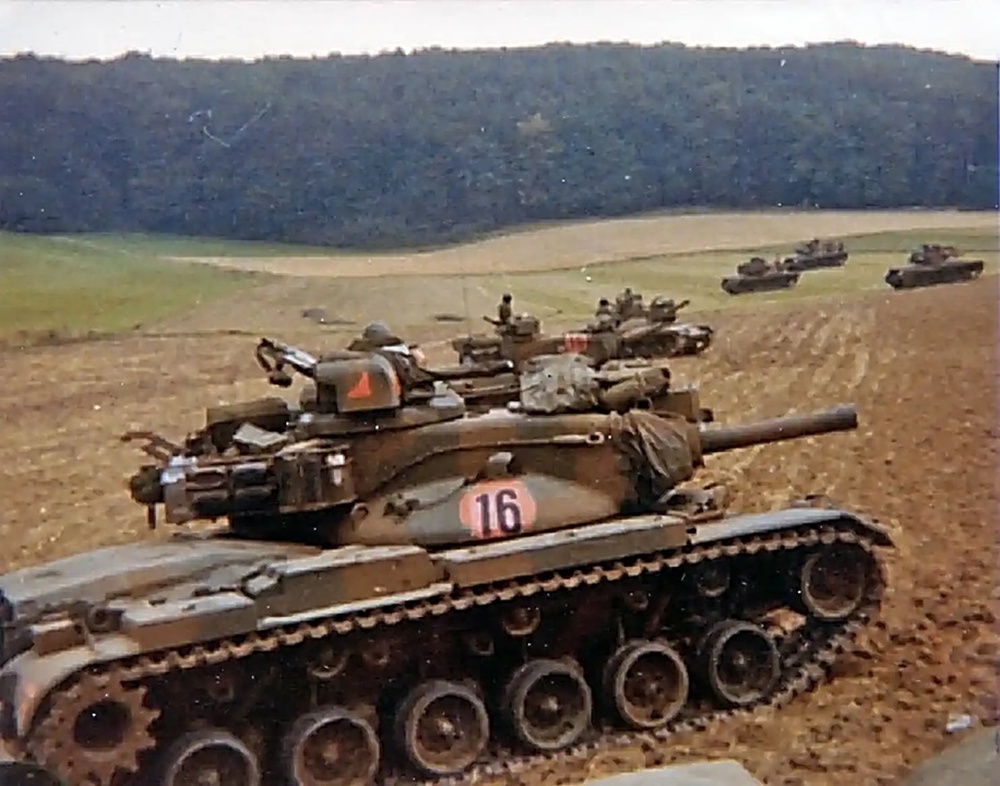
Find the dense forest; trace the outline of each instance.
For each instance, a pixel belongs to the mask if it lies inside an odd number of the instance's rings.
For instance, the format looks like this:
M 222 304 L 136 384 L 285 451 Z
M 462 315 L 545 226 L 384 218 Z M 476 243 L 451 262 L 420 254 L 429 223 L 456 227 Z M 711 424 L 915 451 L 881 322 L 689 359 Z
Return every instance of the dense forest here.
M 843 208 L 917 206 L 996 207 L 998 176 L 998 64 L 898 47 L 865 47 L 842 43 L 797 48 L 722 49 L 604 44 L 474 52 L 436 51 L 315 59 L 270 58 L 252 63 L 154 59 L 133 53 L 109 62 L 70 63 L 26 55 L 0 61 L 0 228 L 22 232 L 143 231 L 365 247 L 438 243 L 527 222 L 625 214 L 682 206 L 760 208 L 780 205 Z

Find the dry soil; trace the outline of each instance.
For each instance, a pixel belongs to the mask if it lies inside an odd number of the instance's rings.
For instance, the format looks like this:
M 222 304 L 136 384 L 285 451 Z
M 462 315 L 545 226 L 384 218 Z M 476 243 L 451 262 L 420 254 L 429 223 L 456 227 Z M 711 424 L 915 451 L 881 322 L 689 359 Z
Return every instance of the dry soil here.
M 705 405 L 714 407 L 718 421 L 738 421 L 848 402 L 858 405 L 862 424 L 859 431 L 740 451 L 713 458 L 706 476 L 731 482 L 738 508 L 759 510 L 786 503 L 791 496 L 817 491 L 886 522 L 897 539 L 883 617 L 838 669 L 834 680 L 781 711 L 679 737 L 659 750 L 610 750 L 591 763 L 541 767 L 519 778 L 525 786 L 577 781 L 584 777 L 705 757 L 734 757 L 767 784 L 891 784 L 949 741 L 944 729 L 949 713 L 970 713 L 980 720 L 996 718 L 997 630 L 997 461 L 997 279 L 989 276 L 973 283 L 899 293 L 875 292 L 849 300 L 820 300 L 780 310 L 719 314 L 717 342 L 705 356 L 675 363 L 678 378 L 700 382 Z M 109 543 L 166 535 L 146 532 L 143 511 L 129 500 L 123 483 L 141 456 L 115 439 L 125 428 L 154 428 L 175 436 L 199 426 L 205 404 L 270 393 L 252 359 L 252 339 L 219 336 L 207 338 L 143 338 L 0 353 L 4 382 L 0 392 L 0 467 L 2 565 L 5 570 Z

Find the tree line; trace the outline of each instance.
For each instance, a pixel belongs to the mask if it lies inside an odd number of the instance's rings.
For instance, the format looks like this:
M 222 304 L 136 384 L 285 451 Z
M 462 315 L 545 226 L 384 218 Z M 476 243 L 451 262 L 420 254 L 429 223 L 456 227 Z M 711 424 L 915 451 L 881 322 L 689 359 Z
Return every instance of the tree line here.
M 685 206 L 752 209 L 780 206 L 828 208 L 955 207 L 978 209 L 997 207 L 998 64 L 895 46 L 866 47 L 842 43 L 793 48 L 724 49 L 600 44 L 466 52 L 440 50 L 312 59 L 268 58 L 251 63 L 155 59 L 134 52 L 108 62 L 73 63 L 24 55 L 0 61 L 0 229 L 27 232 L 136 231 L 282 241 L 365 248 L 442 243 L 528 222 L 614 216 Z

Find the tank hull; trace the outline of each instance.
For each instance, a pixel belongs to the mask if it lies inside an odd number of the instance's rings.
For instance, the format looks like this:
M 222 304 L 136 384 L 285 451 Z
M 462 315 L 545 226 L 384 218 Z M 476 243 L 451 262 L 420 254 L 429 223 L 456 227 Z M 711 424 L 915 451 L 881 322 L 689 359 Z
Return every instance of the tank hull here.
M 501 340 L 498 336 L 475 335 L 452 339 L 451 345 L 459 357 L 459 362 L 465 364 L 473 364 L 483 361 L 489 361 L 501 359 Z
M 843 267 L 850 256 L 847 251 L 837 253 L 810 255 L 801 255 L 787 258 L 784 262 L 785 269 L 794 272 L 803 272 L 811 270 Z
M 714 339 L 714 330 L 710 325 L 681 323 L 645 326 L 621 331 L 621 350 L 618 354 L 624 359 L 637 358 L 664 358 L 699 355 L 708 349 Z
M 878 550 L 892 544 L 881 527 L 844 510 L 804 506 L 764 514 L 702 517 L 644 515 L 460 548 L 429 550 L 409 545 L 326 549 L 244 541 L 234 551 L 219 537 L 197 546 L 153 544 L 92 553 L 0 577 L 6 650 L 0 680 L 2 694 L 4 743 L 16 758 L 36 761 L 73 784 L 169 784 L 186 739 L 180 732 L 195 713 L 218 732 L 210 740 L 231 740 L 254 766 L 230 786 L 278 782 L 308 759 L 295 753 L 317 717 L 350 719 L 352 731 L 365 730 L 373 765 L 358 780 L 371 780 L 377 768 L 384 783 L 480 778 L 505 773 L 513 762 L 551 755 L 584 755 L 609 737 L 662 738 L 697 723 L 783 702 L 811 687 L 847 643 L 878 611 L 884 580 Z M 651 725 L 622 705 L 621 675 L 636 643 L 669 648 L 664 660 L 682 677 L 670 718 Z M 774 641 L 775 672 L 767 690 L 736 700 L 718 686 L 712 653 L 747 634 L 748 625 Z M 820 615 L 803 578 L 824 554 L 846 554 L 850 563 L 869 566 L 852 606 L 833 619 Z M 419 724 L 406 724 L 443 692 L 470 711 L 450 718 L 484 740 L 470 755 L 465 747 L 446 762 L 421 744 Z M 558 739 L 545 736 L 544 722 L 524 715 L 524 696 L 545 682 L 530 679 L 547 669 L 561 679 L 580 732 Z M 73 734 L 77 717 L 94 715 L 87 702 L 118 702 L 131 709 L 131 722 L 110 756 L 106 746 L 94 753 Z M 90 605 L 109 599 L 104 617 L 85 612 L 86 637 L 79 632 L 79 588 L 91 586 L 88 566 L 105 565 L 105 584 L 84 598 Z M 148 566 L 160 566 L 160 574 L 141 591 L 122 594 Z M 229 562 L 208 569 L 205 554 L 217 547 Z M 798 616 L 798 624 L 778 630 L 774 614 Z M 30 625 L 32 638 L 18 637 Z
M 756 276 L 742 276 L 738 275 L 725 277 L 721 282 L 721 287 L 727 294 L 736 295 L 769 291 L 774 291 L 791 288 L 797 284 L 800 276 L 798 272 L 779 272 Z
M 891 269 L 885 275 L 885 282 L 895 290 L 911 289 L 944 284 L 968 281 L 978 278 L 984 270 L 984 262 L 980 260 L 949 260 L 939 264 L 913 264 Z

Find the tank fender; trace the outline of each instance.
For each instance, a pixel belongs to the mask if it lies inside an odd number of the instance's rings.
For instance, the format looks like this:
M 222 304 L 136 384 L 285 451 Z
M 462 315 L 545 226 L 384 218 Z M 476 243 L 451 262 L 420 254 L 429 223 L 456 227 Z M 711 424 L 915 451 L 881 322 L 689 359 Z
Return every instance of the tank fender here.
M 262 574 L 245 582 L 243 588 L 256 608 L 252 625 L 259 619 L 300 615 L 321 616 L 317 609 L 340 610 L 343 606 L 369 600 L 393 603 L 401 595 L 435 586 L 446 580 L 443 569 L 434 563 L 426 550 L 415 545 L 379 546 L 361 546 L 353 545 L 330 550 L 318 555 L 274 565 Z
M 87 646 L 80 646 L 42 656 L 30 650 L 17 656 L 6 664 L 0 672 L 0 703 L 4 708 L 4 725 L 13 724 L 13 730 L 18 738 L 23 738 L 30 730 L 37 711 L 42 702 L 52 689 L 76 672 L 88 666 L 130 657 L 140 653 L 141 647 L 136 641 L 125 635 L 104 636 Z
M 164 649 L 216 640 L 323 618 L 340 617 L 447 595 L 454 589 L 449 581 L 438 581 L 408 591 L 397 585 L 391 594 L 357 600 L 358 581 L 341 583 L 335 571 L 330 577 L 317 575 L 315 561 L 281 575 L 266 575 L 248 581 L 245 588 L 251 597 L 233 592 L 125 609 L 120 619 L 120 631 L 92 639 L 90 643 L 44 654 L 30 649 L 7 662 L 0 671 L 0 707 L 14 709 L 3 721 L 9 733 L 11 721 L 17 737 L 23 737 L 31 728 L 37 710 L 48 693 L 73 674 L 85 668 Z M 423 576 L 392 576 L 391 566 L 366 563 L 365 568 L 381 570 L 381 584 L 413 584 L 412 579 L 434 580 L 443 574 L 443 566 L 432 564 L 423 551 L 425 566 L 416 557 L 419 549 L 412 548 L 411 560 L 396 561 L 398 567 L 422 569 Z M 319 600 L 316 590 L 331 603 L 325 608 L 311 605 Z M 348 588 L 353 591 L 349 599 L 343 593 Z M 391 549 L 373 549 L 384 553 Z
M 756 514 L 742 514 L 696 525 L 689 530 L 689 542 L 694 545 L 738 537 L 743 537 L 825 524 L 846 523 L 870 536 L 881 546 L 894 546 L 893 542 L 888 532 L 881 524 L 848 511 L 836 508 L 793 507 L 785 509 Z

